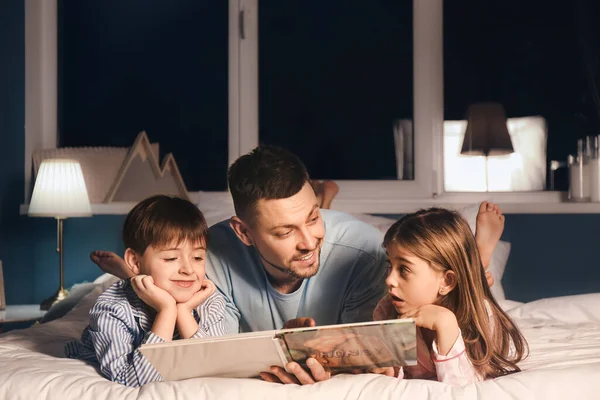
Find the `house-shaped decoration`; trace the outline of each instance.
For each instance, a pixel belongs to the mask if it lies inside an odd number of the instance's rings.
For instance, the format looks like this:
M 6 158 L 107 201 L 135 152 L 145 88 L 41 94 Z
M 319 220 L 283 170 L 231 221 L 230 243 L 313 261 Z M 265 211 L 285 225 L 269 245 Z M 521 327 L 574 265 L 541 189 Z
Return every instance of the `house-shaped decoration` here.
M 80 162 L 91 204 L 118 202 L 138 202 L 149 196 L 156 194 L 162 194 L 175 195 L 189 200 L 188 193 L 172 153 L 167 154 L 159 165 L 159 144 L 151 144 L 145 131 L 141 131 L 131 147 L 77 147 L 36 150 L 33 155 L 34 174 L 36 175 L 42 160 L 50 158 L 65 158 L 74 159 Z

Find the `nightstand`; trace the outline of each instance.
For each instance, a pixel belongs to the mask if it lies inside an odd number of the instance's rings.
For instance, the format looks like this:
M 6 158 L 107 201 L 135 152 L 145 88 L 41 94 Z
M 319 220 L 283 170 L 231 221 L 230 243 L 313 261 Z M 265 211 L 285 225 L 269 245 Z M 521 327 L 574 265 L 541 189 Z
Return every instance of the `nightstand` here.
M 28 322 L 34 322 L 40 319 L 45 315 L 46 311 L 40 309 L 39 303 L 34 305 L 7 305 L 5 310 L 0 310 L 0 332 L 2 332 L 4 324 Z

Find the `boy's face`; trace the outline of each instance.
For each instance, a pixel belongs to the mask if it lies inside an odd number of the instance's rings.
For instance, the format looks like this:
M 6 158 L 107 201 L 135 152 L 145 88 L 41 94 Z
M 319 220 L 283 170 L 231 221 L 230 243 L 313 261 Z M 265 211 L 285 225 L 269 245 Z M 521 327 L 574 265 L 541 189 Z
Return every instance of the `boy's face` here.
M 152 277 L 156 286 L 166 291 L 175 299 L 177 303 L 185 303 L 200 289 L 205 276 L 206 243 L 190 243 L 188 240 L 181 243 L 172 243 L 162 248 L 158 248 L 151 246 L 147 248 L 140 260 L 139 271 L 140 274 L 148 275 Z

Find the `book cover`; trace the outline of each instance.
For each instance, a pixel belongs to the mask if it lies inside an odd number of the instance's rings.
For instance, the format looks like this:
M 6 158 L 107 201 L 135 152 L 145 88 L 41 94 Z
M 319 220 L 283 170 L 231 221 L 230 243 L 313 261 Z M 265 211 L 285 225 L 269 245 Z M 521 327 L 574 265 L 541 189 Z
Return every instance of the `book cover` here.
M 276 334 L 285 351 L 287 361 L 294 361 L 304 366 L 308 358 L 313 357 L 319 361 L 325 368 L 333 373 L 347 372 L 356 369 L 366 369 L 395 366 L 416 365 L 416 328 L 413 319 L 395 319 L 397 320 L 380 321 L 364 324 L 351 324 L 280 331 Z
M 275 336 L 277 331 L 258 332 L 228 335 L 219 337 L 186 339 L 140 346 L 140 351 L 161 375 L 165 381 L 173 381 L 199 377 L 217 377 L 244 378 L 257 377 L 260 372 L 267 371 L 274 365 L 284 367 L 286 359 Z
M 161 343 L 147 344 L 140 346 L 140 351 L 156 369 L 166 381 L 180 380 L 198 377 L 221 377 L 244 378 L 258 377 L 261 372 L 268 372 L 271 366 L 279 366 L 283 368 L 289 361 L 296 361 L 305 367 L 308 357 L 315 357 L 327 369 L 333 372 L 342 372 L 358 368 L 412 365 L 416 365 L 416 326 L 413 319 L 398 319 L 363 323 L 335 325 L 237 334 L 218 337 L 187 339 Z

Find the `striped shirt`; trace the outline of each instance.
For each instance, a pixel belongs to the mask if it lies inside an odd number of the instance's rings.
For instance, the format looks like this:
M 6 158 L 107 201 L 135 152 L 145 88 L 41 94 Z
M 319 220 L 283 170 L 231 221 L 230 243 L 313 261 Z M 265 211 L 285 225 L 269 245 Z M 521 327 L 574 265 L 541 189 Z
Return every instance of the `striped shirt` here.
M 139 347 L 143 344 L 165 342 L 151 331 L 156 312 L 138 297 L 127 279 L 114 284 L 98 297 L 90 312 L 90 323 L 83 332 L 81 340 L 69 342 L 65 346 L 65 353 L 67 357 L 100 363 L 101 373 L 112 381 L 125 385 L 135 387 L 154 381 L 161 381 L 162 377 L 139 351 Z M 192 312 L 200 328 L 192 337 L 199 338 L 225 335 L 224 319 L 225 311 L 225 300 L 218 290 Z M 173 339 L 180 338 L 176 329 Z

